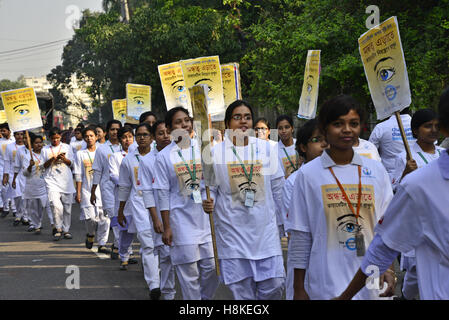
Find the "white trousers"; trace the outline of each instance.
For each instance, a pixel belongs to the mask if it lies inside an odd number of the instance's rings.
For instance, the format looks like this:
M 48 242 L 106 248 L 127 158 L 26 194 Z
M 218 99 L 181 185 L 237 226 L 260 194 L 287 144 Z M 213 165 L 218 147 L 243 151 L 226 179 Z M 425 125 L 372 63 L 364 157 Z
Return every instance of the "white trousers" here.
M 181 264 L 175 266 L 176 273 L 179 281 L 184 301 L 185 300 L 211 300 L 214 296 L 219 284 L 217 275 L 216 275 L 214 258 L 207 258 L 191 263 Z
M 62 193 L 55 191 L 49 191 L 48 194 L 50 205 L 53 214 L 54 222 L 54 227 L 59 230 L 63 229 L 63 232 L 68 232 L 70 228 L 71 222 L 71 213 L 73 197 L 73 193 Z
M 22 199 L 22 196 L 18 196 L 20 197 L 15 197 L 13 200 L 15 204 L 16 210 L 16 219 L 22 219 L 25 221 L 29 221 L 29 217 L 27 211 L 26 212 L 25 200 Z
M 43 207 L 42 202 L 40 199 L 26 199 L 28 200 L 24 200 L 26 204 L 26 210 L 28 214 L 30 221 L 30 225 L 35 228 L 41 228 L 42 224 L 44 210 L 48 214 L 50 221 L 51 224 L 53 224 L 53 218 L 49 209 L 49 206 Z
M 141 254 L 144 272 L 144 277 L 147 283 L 150 290 L 160 287 L 159 264 L 158 257 L 155 252 L 154 248 L 153 233 L 151 229 L 136 233 L 140 242 L 141 248 Z
M 284 288 L 284 278 L 272 278 L 259 282 L 255 282 L 253 278 L 251 277 L 238 282 L 227 285 L 233 294 L 235 300 L 281 300 Z
M 132 244 L 134 237 L 134 233 L 130 233 L 125 230 L 120 230 L 119 242 L 118 247 L 119 251 L 119 255 L 122 262 L 125 262 L 129 260 L 130 253 L 131 255 L 132 253 Z
M 155 247 L 155 250 L 159 257 L 160 279 L 160 287 L 163 300 L 173 300 L 176 292 L 175 287 L 175 276 L 174 267 L 172 264 L 170 254 L 170 250 L 169 246 L 163 245 Z
M 83 208 L 86 219 L 85 222 L 86 230 L 89 235 L 96 235 L 97 242 L 99 246 L 105 246 L 107 242 L 109 235 L 109 231 L 110 219 L 104 215 L 103 211 L 101 207 L 91 206 L 93 207 Z M 88 215 L 86 211 L 90 212 Z

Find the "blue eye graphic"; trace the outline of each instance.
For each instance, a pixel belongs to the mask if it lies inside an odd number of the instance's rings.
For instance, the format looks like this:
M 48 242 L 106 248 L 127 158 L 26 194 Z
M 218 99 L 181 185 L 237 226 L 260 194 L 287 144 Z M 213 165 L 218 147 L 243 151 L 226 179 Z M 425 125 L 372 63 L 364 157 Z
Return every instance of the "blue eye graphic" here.
M 20 114 L 18 115 L 23 116 L 29 113 L 30 112 L 29 107 L 27 104 L 20 104 L 22 105 L 18 105 L 13 108 L 14 112 Z
M 395 72 L 394 68 L 386 68 L 379 70 L 378 75 L 381 81 L 388 81 L 394 76 Z
M 134 102 L 135 102 L 139 105 L 143 105 L 144 103 L 143 97 L 141 96 L 136 96 L 134 97 L 133 98 Z

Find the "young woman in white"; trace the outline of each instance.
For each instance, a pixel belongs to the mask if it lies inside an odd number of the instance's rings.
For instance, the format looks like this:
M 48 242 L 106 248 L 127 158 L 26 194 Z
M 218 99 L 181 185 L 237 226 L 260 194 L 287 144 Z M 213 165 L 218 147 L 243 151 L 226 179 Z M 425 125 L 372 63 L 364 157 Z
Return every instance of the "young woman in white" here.
M 364 287 L 368 276 L 372 276 L 373 266 L 377 268 L 380 273 L 384 272 L 397 257 L 400 252 L 405 253 L 414 250 L 416 258 L 416 267 L 420 300 L 449 300 L 449 294 L 449 222 L 449 154 L 449 150 L 445 150 L 438 159 L 419 169 L 412 172 L 405 177 L 397 188 L 395 195 L 383 217 L 376 228 L 376 236 L 368 249 L 360 268 L 350 283 L 338 298 L 343 299 L 350 299 Z M 439 114 L 439 129 L 445 136 L 449 136 L 449 88 L 446 88 L 440 99 L 438 110 Z
M 319 114 L 319 122 L 329 146 L 321 156 L 305 164 L 298 172 L 293 189 L 289 214 L 289 225 L 291 230 L 296 230 L 291 234 L 289 254 L 295 258 L 290 260 L 295 269 L 294 273 L 294 299 L 328 299 L 336 296 L 345 288 L 360 265 L 366 249 L 374 236 L 374 226 L 383 214 L 393 195 L 388 174 L 380 162 L 359 156 L 352 148 L 360 133 L 360 122 L 362 112 L 356 101 L 350 96 L 340 95 L 324 103 Z M 356 298 L 361 299 L 378 299 L 380 290 L 364 290 Z M 388 272 L 384 276 L 389 284 L 388 291 L 394 287 L 394 276 Z
M 2 180 L 1 191 L 1 205 L 0 207 L 2 212 L 1 216 L 2 218 L 6 217 L 9 213 L 10 209 L 9 202 L 9 198 L 6 197 L 9 188 L 9 184 L 3 185 L 3 179 L 5 160 L 5 153 L 7 145 L 16 142 L 14 138 L 11 134 L 11 132 L 7 123 L 2 123 L 0 126 L 0 130 L 2 137 L 0 140 L 0 172 Z M 15 214 L 15 205 L 11 205 L 14 206 L 13 212 Z
M 278 143 L 278 152 L 279 160 L 281 163 L 284 174 L 286 179 L 301 166 L 302 160 L 295 148 L 296 141 L 293 137 L 294 128 L 293 121 L 290 116 L 286 115 L 280 115 L 276 120 L 276 126 L 280 139 Z
M 164 121 L 175 141 L 158 153 L 153 174 L 154 178 L 153 189 L 157 190 L 163 225 L 163 243 L 170 246 L 170 255 L 179 280 L 183 298 L 189 300 L 212 299 L 218 286 L 218 279 L 216 274 L 213 256 L 213 251 L 209 220 L 202 208 L 201 203 L 200 182 L 202 177 L 201 156 L 199 147 L 197 142 L 191 138 L 194 133 L 192 126 L 192 121 L 187 110 L 181 107 L 177 107 L 168 111 Z
M 50 136 L 51 144 L 42 149 L 42 154 L 45 171 L 45 180 L 47 188 L 48 196 L 54 219 L 55 226 L 53 229 L 53 240 L 58 241 L 62 236 L 67 239 L 71 239 L 70 229 L 71 221 L 71 212 L 73 200 L 73 194 L 76 192 L 74 186 L 73 177 L 71 169 L 74 158 L 72 151 L 69 145 L 61 142 L 61 132 L 57 127 L 50 130 Z
M 107 129 L 106 131 L 103 125 L 96 125 L 96 128 L 95 128 L 97 136 L 97 144 L 102 145 L 105 143 L 106 143 L 106 139 Z
M 134 224 L 141 247 L 141 253 L 144 272 L 144 276 L 150 291 L 150 298 L 158 301 L 161 293 L 160 286 L 159 265 L 157 256 L 154 250 L 155 246 L 153 236 L 153 227 L 152 222 L 143 202 L 142 192 L 138 188 L 141 182 L 138 178 L 139 164 L 150 151 L 151 136 L 150 127 L 147 123 L 142 123 L 137 126 L 136 133 L 136 140 L 138 144 L 138 148 L 134 151 L 129 153 L 123 160 L 120 166 L 119 183 L 119 192 L 118 196 L 120 203 L 118 214 L 118 222 L 123 228 L 127 223 Z
M 276 211 L 282 211 L 282 190 L 285 179 L 275 151 L 274 155 L 268 141 L 252 137 L 248 134 L 253 125 L 253 112 L 248 102 L 237 100 L 228 106 L 225 116 L 226 133 L 225 140 L 211 149 L 216 186 L 211 187 L 211 199 L 203 201 L 204 211 L 214 214 L 214 218 L 221 280 L 232 292 L 235 299 L 242 300 L 281 300 L 284 287 L 285 274 L 280 241 L 276 221 Z
M 438 159 L 445 149 L 435 145 L 440 135 L 438 124 L 438 116 L 432 109 L 421 109 L 414 113 L 411 122 L 411 126 L 413 137 L 418 140 L 410 148 L 412 159 L 407 160 L 405 151 L 400 154 L 396 159 L 395 168 L 393 175 L 393 189 L 395 190 L 405 176 L 411 172 L 417 169 L 425 166 L 434 160 Z M 403 281 L 402 294 L 405 299 L 414 299 L 418 294 L 418 282 L 416 270 L 416 265 L 415 252 L 413 251 L 401 255 L 401 268 L 407 271 Z
M 72 152 L 75 157 L 77 153 L 77 152 L 81 150 L 86 148 L 86 143 L 83 138 L 82 134 L 83 130 L 83 128 L 77 127 L 76 129 L 75 127 L 74 134 L 75 140 L 70 142 L 70 147 L 72 148 Z
M 8 191 L 6 196 L 14 202 L 16 209 L 16 215 L 13 224 L 15 227 L 21 223 L 25 225 L 29 225 L 29 221 L 28 216 L 25 210 L 25 204 L 22 198 L 22 190 L 24 189 L 25 179 L 20 169 L 18 176 L 17 181 L 15 181 L 14 176 L 14 168 L 17 158 L 20 157 L 20 150 L 25 149 L 24 140 L 24 132 L 20 131 L 14 133 L 15 142 L 7 145 L 5 153 L 4 169 L 3 182 L 5 186 L 5 177 L 6 179 L 6 185 L 9 185 Z
M 17 165 L 20 165 L 26 180 L 23 192 L 23 198 L 26 203 L 26 207 L 30 220 L 30 230 L 34 230 L 35 234 L 40 234 L 44 212 L 48 214 L 51 226 L 54 224 L 49 204 L 44 175 L 43 159 L 41 151 L 43 147 L 43 138 L 40 136 L 34 136 L 31 138 L 32 150 L 32 159 L 28 149 L 24 149 L 27 151 L 23 154 L 23 158 L 20 162 L 16 161 L 16 164 L 15 172 L 19 172 L 19 168 Z
M 174 270 L 170 256 L 170 247 L 164 244 L 162 240 L 163 226 L 158 201 L 157 190 L 153 190 L 153 172 L 157 154 L 168 145 L 171 143 L 170 136 L 164 122 L 159 120 L 151 128 L 152 135 L 156 140 L 156 148 L 152 149 L 150 153 L 143 157 L 139 164 L 139 176 L 140 186 L 137 187 L 142 193 L 145 208 L 149 210 L 151 217 L 154 230 L 153 235 L 155 250 L 159 258 L 159 266 L 161 271 L 160 278 L 161 282 L 160 287 L 162 296 L 164 300 L 173 300 L 175 295 L 175 279 Z
M 122 126 L 120 121 L 116 120 L 112 120 L 107 123 L 106 131 L 109 139 L 97 149 L 95 159 L 92 168 L 94 172 L 90 200 L 91 205 L 95 205 L 96 201 L 97 186 L 100 185 L 100 190 L 102 201 L 102 207 L 104 215 L 112 219 L 116 214 L 115 208 L 114 185 L 110 179 L 109 166 L 109 159 L 113 153 L 120 151 L 121 147 L 118 137 L 118 131 Z M 114 237 L 114 241 L 111 250 L 111 259 L 118 259 L 118 244 L 119 232 L 117 226 L 112 227 Z M 97 134 L 102 128 L 96 127 Z
M 323 134 L 319 127 L 317 119 L 312 119 L 307 122 L 298 130 L 296 142 L 296 149 L 299 156 L 303 159 L 305 163 L 309 162 L 317 157 L 321 156 L 323 152 L 328 146 Z M 283 191 L 284 212 L 286 213 L 285 220 L 285 231 L 290 234 L 296 230 L 290 228 L 289 214 L 292 193 L 296 177 L 300 168 L 296 171 L 295 171 L 286 179 Z M 294 266 L 291 262 L 292 259 L 291 254 L 291 250 L 288 251 L 287 267 L 286 290 L 286 300 L 293 300 L 293 294 Z
M 138 262 L 129 256 L 132 254 L 132 243 L 136 230 L 134 224 L 131 223 L 131 218 L 126 226 L 122 227 L 118 224 L 117 217 L 120 202 L 118 197 L 119 191 L 119 184 L 120 166 L 123 160 L 128 154 L 128 152 L 132 152 L 131 147 L 134 143 L 134 132 L 133 128 L 125 125 L 124 127 L 120 128 L 117 135 L 120 142 L 121 147 L 120 151 L 113 153 L 109 158 L 109 172 L 111 181 L 114 185 L 114 215 L 111 219 L 111 225 L 114 231 L 115 237 L 113 250 L 110 257 L 114 254 L 119 255 L 121 262 L 120 270 L 127 270 L 128 264 L 133 264 Z M 127 214 L 132 217 L 130 212 L 126 212 L 123 214 Z
M 84 220 L 87 232 L 85 244 L 88 249 L 92 248 L 96 236 L 98 244 L 98 252 L 107 254 L 111 252 L 105 247 L 108 239 L 110 221 L 108 217 L 104 215 L 102 208 L 102 200 L 99 190 L 96 191 L 96 202 L 94 206 L 90 202 L 93 179 L 93 171 L 92 167 L 96 156 L 97 150 L 96 143 L 97 139 L 95 127 L 88 127 L 83 129 L 82 135 L 86 145 L 86 149 L 77 151 L 74 167 L 74 173 L 76 184 L 76 200 L 80 205 L 80 220 Z

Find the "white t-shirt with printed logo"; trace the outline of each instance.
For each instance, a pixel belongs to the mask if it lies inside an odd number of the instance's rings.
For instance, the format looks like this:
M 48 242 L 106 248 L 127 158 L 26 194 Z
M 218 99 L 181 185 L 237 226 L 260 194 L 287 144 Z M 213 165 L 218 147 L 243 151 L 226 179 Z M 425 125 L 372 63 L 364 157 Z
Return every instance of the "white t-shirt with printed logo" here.
M 359 154 L 361 156 L 367 157 L 367 158 L 379 161 L 381 161 L 381 158 L 375 145 L 372 143 L 366 140 L 359 138 L 359 144 L 357 147 L 353 147 L 353 150 Z
M 87 146 L 87 145 L 84 139 L 78 140 L 74 139 L 76 140 L 70 142 L 70 146 L 72 149 L 73 154 L 76 155 L 77 152 L 81 150 L 84 150 Z
M 382 216 L 393 196 L 388 174 L 380 162 L 362 157 L 355 153 L 350 165 L 336 165 L 325 151 L 321 156 L 302 166 L 297 175 L 291 197 L 291 205 L 288 217 L 288 229 L 310 233 L 312 239 L 312 243 L 306 277 L 306 290 L 311 299 L 330 299 L 337 296 L 344 291 L 359 268 L 363 257 L 358 257 L 355 242 L 355 233 L 357 226 L 361 226 L 366 250 L 374 236 L 374 228 L 377 222 Z M 331 166 L 356 211 L 357 206 L 359 179 L 357 166 L 361 164 L 361 174 L 362 192 L 360 210 L 360 215 L 358 222 L 348 206 L 336 182 L 329 169 Z M 379 290 L 368 290 L 364 287 L 354 299 L 378 299 Z
M 167 146 L 157 155 L 154 170 L 154 181 L 153 188 L 156 190 L 168 190 L 170 193 L 169 199 L 170 225 L 173 232 L 173 246 L 190 245 L 196 245 L 211 242 L 211 236 L 209 218 L 202 208 L 202 203 L 194 203 L 192 196 L 192 180 L 183 160 L 177 152 L 180 151 L 193 174 L 192 147 L 194 147 L 195 163 L 197 179 L 194 183 L 195 186 L 202 178 L 201 153 L 196 140 L 191 140 L 191 144 L 188 148 L 182 149 L 174 142 Z
M 299 168 L 301 164 L 300 160 L 301 160 L 297 152 L 295 147 L 296 143 L 296 139 L 293 139 L 293 145 L 286 147 L 285 146 L 280 139 L 278 145 L 278 155 L 282 170 L 286 179 L 295 171 Z
M 45 171 L 45 179 L 48 191 L 54 191 L 62 193 L 75 193 L 76 191 L 74 187 L 73 176 L 72 172 L 70 167 L 65 164 L 61 162 L 60 163 L 56 163 L 48 167 Z M 65 153 L 65 157 L 70 160 L 73 166 L 75 160 L 72 152 L 72 148 L 68 145 L 64 143 L 60 143 L 59 145 L 55 147 L 51 145 L 45 146 L 42 150 L 42 157 L 45 164 L 50 158 L 57 157 L 57 155 L 61 153 Z
M 93 182 L 93 171 L 92 167 L 96 156 L 97 150 L 92 151 L 92 152 L 87 149 L 78 151 L 76 155 L 76 159 L 74 165 L 74 170 L 73 172 L 78 182 L 82 182 L 81 193 L 81 201 L 80 206 L 83 210 L 83 208 L 92 207 L 92 204 L 90 202 L 91 190 Z M 102 201 L 101 194 L 97 188 L 95 193 L 96 197 L 96 207 L 102 207 Z

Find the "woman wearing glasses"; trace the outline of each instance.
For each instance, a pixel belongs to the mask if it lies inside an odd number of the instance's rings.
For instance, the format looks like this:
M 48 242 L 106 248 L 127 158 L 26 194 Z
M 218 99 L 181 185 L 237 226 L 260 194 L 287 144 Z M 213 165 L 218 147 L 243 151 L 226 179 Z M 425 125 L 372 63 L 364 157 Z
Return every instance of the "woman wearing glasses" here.
M 232 292 L 236 300 L 276 300 L 282 297 L 285 274 L 282 254 L 276 220 L 276 211 L 280 211 L 282 204 L 282 189 L 284 182 L 284 175 L 278 162 L 276 152 L 272 153 L 268 142 L 250 136 L 249 131 L 253 126 L 253 111 L 248 103 L 239 99 L 226 108 L 225 123 L 227 130 L 224 141 L 212 148 L 213 167 L 217 183 L 211 190 L 211 200 L 203 200 L 204 211 L 214 214 L 215 228 L 217 236 L 217 247 L 221 273 L 221 279 Z

